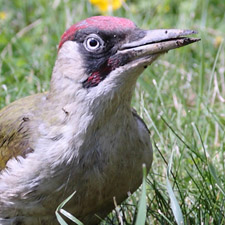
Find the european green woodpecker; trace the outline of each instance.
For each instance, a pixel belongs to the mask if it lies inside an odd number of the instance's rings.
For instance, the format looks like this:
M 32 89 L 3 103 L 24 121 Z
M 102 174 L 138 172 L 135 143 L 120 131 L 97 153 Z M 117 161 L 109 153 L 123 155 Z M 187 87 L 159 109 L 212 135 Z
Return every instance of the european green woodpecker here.
M 137 79 L 145 68 L 160 56 L 170 50 L 184 46 L 199 40 L 185 36 L 196 33 L 196 31 L 172 29 L 144 30 L 138 28 L 129 19 L 104 16 L 95 16 L 80 22 L 70 27 L 62 36 L 58 49 L 58 53 L 52 75 L 49 92 L 36 94 L 13 102 L 0 111 L 0 225 L 53 225 L 57 224 L 55 213 L 57 206 L 75 191 L 75 194 L 66 206 L 66 210 L 88 225 L 95 225 L 114 208 L 113 197 L 118 204 L 127 198 L 127 192 L 133 192 L 140 186 L 142 178 L 142 167 L 144 163 L 149 171 L 153 157 L 152 149 L 148 130 L 143 121 L 131 107 L 131 100 Z

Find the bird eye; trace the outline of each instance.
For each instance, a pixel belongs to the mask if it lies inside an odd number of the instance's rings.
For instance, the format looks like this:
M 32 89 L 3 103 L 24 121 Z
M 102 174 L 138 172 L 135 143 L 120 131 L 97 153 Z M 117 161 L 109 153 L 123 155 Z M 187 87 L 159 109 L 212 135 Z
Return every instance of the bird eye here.
M 84 43 L 85 48 L 89 51 L 93 51 L 97 50 L 101 47 L 103 43 L 102 39 L 100 39 L 97 35 L 95 36 L 91 36 L 87 37 Z

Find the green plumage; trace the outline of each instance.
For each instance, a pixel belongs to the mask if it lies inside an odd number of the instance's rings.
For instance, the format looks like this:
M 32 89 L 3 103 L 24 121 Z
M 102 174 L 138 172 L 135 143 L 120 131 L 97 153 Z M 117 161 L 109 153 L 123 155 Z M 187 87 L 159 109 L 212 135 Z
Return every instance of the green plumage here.
M 0 171 L 6 167 L 6 163 L 13 157 L 21 156 L 26 157 L 26 153 L 27 154 L 33 151 L 31 144 L 31 131 L 30 122 L 33 118 L 36 110 L 37 110 L 41 100 L 44 94 L 38 94 L 20 99 L 10 104 L 4 108 L 0 112 Z

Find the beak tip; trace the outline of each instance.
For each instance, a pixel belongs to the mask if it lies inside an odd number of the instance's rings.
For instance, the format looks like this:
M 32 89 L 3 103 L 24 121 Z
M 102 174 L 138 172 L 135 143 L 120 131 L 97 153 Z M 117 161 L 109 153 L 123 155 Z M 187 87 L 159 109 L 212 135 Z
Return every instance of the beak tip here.
M 187 37 L 180 39 L 176 41 L 176 45 L 179 47 L 185 46 L 199 41 L 202 39 L 198 38 L 192 38 Z
M 201 38 L 189 38 L 190 42 L 191 43 L 197 42 L 202 40 L 201 39 Z

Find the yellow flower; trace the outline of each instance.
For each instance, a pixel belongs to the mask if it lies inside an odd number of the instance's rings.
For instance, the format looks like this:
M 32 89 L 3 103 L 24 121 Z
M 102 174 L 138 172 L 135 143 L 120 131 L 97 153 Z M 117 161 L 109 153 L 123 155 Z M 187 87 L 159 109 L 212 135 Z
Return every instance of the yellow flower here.
M 112 11 L 117 9 L 121 7 L 123 2 L 126 0 L 89 0 L 91 4 L 95 5 L 99 10 L 103 12 Z
M 5 20 L 7 16 L 6 12 L 2 11 L 0 11 L 0 20 Z
M 214 38 L 214 43 L 215 47 L 219 47 L 222 42 L 223 42 L 223 37 L 221 36 L 216 36 L 215 40 Z

